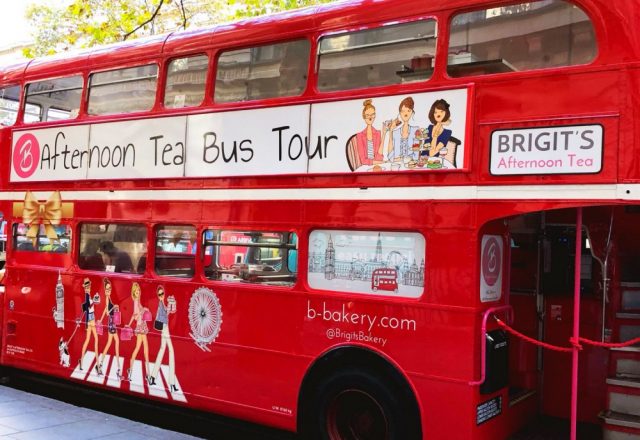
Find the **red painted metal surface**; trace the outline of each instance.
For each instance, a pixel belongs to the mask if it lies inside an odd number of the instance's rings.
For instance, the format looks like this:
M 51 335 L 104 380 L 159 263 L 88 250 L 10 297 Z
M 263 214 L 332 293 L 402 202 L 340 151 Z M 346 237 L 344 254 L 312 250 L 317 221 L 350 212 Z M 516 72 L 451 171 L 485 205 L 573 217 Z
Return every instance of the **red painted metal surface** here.
M 177 374 L 188 402 L 172 402 L 296 431 L 300 387 L 313 362 L 335 348 L 350 346 L 366 347 L 395 367 L 410 385 L 419 405 L 424 439 L 503 439 L 536 414 L 536 401 L 529 399 L 511 407 L 507 389 L 481 396 L 477 386 L 469 386 L 481 373 L 483 331 L 482 316 L 490 307 L 507 305 L 507 290 L 498 303 L 481 303 L 478 292 L 481 231 L 507 236 L 501 220 L 531 212 L 624 203 L 620 200 L 494 200 L 362 201 L 358 200 L 230 201 L 143 201 L 127 199 L 126 190 L 313 188 L 437 187 L 611 184 L 640 182 L 637 104 L 640 100 L 640 31 L 632 24 L 640 21 L 640 10 L 630 2 L 576 1 L 590 16 L 598 39 L 599 54 L 590 65 L 451 79 L 446 73 L 447 32 L 452 15 L 486 6 L 482 0 L 455 0 L 444 3 L 413 0 L 402 2 L 363 0 L 167 35 L 0 69 L 0 87 L 78 72 L 87 78 L 91 72 L 154 62 L 164 67 L 171 58 L 206 52 L 213 66 L 219 51 L 302 37 L 315 41 L 321 35 L 420 17 L 434 17 L 439 23 L 438 55 L 433 76 L 428 82 L 322 94 L 310 86 L 301 97 L 216 105 L 211 98 L 211 74 L 204 104 L 194 109 L 164 110 L 158 101 L 151 113 L 89 117 L 84 107 L 70 125 L 266 107 L 296 103 L 325 102 L 469 87 L 466 169 L 443 173 L 355 174 L 19 183 L 9 183 L 12 131 L 26 126 L 0 127 L 0 189 L 9 196 L 0 202 L 1 211 L 16 224 L 12 203 L 22 201 L 25 191 L 83 191 L 83 199 L 74 200 L 73 247 L 69 254 L 15 253 L 10 242 L 2 319 L 2 364 L 69 378 L 69 370 L 59 364 L 59 333 L 54 332 L 51 311 L 59 272 L 65 291 L 65 336 L 70 334 L 82 312 L 84 277 L 102 294 L 102 280 L 106 275 L 113 283 L 113 297 L 126 324 L 135 312 L 131 292 L 132 282 L 141 284 L 141 303 L 154 312 L 159 302 L 155 291 L 160 284 L 178 303 L 178 315 L 170 318 Z M 207 280 L 198 257 L 194 278 L 180 280 L 156 275 L 151 264 L 155 251 L 150 245 L 147 267 L 143 275 L 112 274 L 81 270 L 78 266 L 80 223 L 106 221 L 143 223 L 151 232 L 157 224 L 189 224 L 199 229 L 228 227 L 243 230 L 294 230 L 300 238 L 298 283 L 292 288 L 267 287 Z M 307 283 L 308 233 L 318 228 L 408 231 L 421 233 L 426 239 L 425 293 L 417 300 L 402 300 L 389 296 L 373 298 L 311 289 Z M 582 175 L 494 176 L 489 173 L 490 135 L 496 129 L 601 123 L 606 134 L 602 172 Z M 392 342 L 387 345 L 326 339 L 327 330 L 337 326 L 329 319 L 310 319 L 310 309 L 340 315 L 346 310 L 368 317 L 403 317 L 419 323 L 415 332 L 405 336 L 389 328 L 376 328 L 375 336 Z M 221 302 L 224 316 L 221 333 L 208 353 L 193 342 L 186 312 L 194 291 L 204 286 L 213 290 Z M 568 417 L 569 394 L 555 394 L 567 388 L 570 370 L 566 354 L 545 353 L 544 412 Z M 601 376 L 603 353 L 594 349 L 581 358 L 580 389 L 593 399 L 584 399 L 583 419 L 590 420 L 604 400 L 604 389 L 591 386 L 592 378 Z M 513 381 L 524 388 L 538 388 L 534 351 L 514 343 L 511 365 L 522 370 Z M 536 322 L 530 297 L 511 300 L 520 329 L 535 337 Z M 583 301 L 581 335 L 597 339 L 600 313 L 597 302 Z M 503 399 L 502 415 L 477 426 L 476 407 L 495 396 Z M 559 322 L 547 317 L 547 342 L 563 345 L 570 334 L 569 319 Z M 75 360 L 81 352 L 86 333 L 82 325 L 67 348 Z M 103 201 L 90 197 L 92 191 L 110 190 L 123 195 L 121 201 Z M 163 342 L 159 331 L 147 335 L 152 358 Z M 120 351 L 126 362 L 134 349 L 135 341 L 120 341 Z M 30 128 L 68 125 L 62 122 L 30 124 Z M 316 65 L 310 65 L 310 84 L 316 84 Z M 363 329 L 347 322 L 342 330 L 357 332 Z M 124 381 L 121 391 L 141 395 Z M 568 311 L 571 303 L 564 297 L 557 300 Z M 96 305 L 97 316 L 104 311 L 103 303 Z M 105 333 L 99 339 L 100 349 L 105 345 Z
M 578 208 L 576 216 L 576 230 L 575 249 L 574 272 L 574 281 L 573 340 L 577 341 L 580 336 L 580 289 L 582 242 L 582 235 L 583 213 L 582 208 Z M 578 393 L 579 347 L 574 343 L 572 356 L 571 397 L 571 439 L 575 440 L 577 435 L 577 417 Z

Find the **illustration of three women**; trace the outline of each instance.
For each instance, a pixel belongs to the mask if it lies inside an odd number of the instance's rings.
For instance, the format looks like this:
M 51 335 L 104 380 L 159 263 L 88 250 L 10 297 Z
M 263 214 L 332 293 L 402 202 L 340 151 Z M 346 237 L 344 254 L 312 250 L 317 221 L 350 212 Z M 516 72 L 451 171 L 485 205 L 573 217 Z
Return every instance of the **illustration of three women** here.
M 443 99 L 436 100 L 431 106 L 428 117 L 431 124 L 424 130 L 410 123 L 415 113 L 415 104 L 413 98 L 407 96 L 401 102 L 398 108 L 398 117 L 383 123 L 382 132 L 373 126 L 376 115 L 376 109 L 371 99 L 365 100 L 363 104 L 362 116 L 366 126 L 364 130 L 353 136 L 361 165 L 372 165 L 379 164 L 385 161 L 385 153 L 389 162 L 400 162 L 405 157 L 410 157 L 418 159 L 413 148 L 418 133 L 422 133 L 429 157 L 437 156 L 447 144 L 453 131 L 444 127 L 451 122 L 449 104 Z

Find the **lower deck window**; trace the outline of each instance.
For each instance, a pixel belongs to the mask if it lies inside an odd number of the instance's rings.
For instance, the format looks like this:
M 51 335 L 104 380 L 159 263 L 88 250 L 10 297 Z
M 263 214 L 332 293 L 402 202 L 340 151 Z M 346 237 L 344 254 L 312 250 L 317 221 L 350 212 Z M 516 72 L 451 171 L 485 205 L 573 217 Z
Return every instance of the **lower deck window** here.
M 78 260 L 78 264 L 81 269 L 123 273 L 144 273 L 147 250 L 147 233 L 145 225 L 131 224 L 82 224 L 80 231 L 80 254 Z
M 289 286 L 295 283 L 297 275 L 297 234 L 289 232 L 206 230 L 204 239 L 205 247 L 204 263 L 206 276 L 210 279 L 237 282 L 260 283 L 258 284 Z
M 194 275 L 195 269 L 195 258 L 196 242 L 195 244 L 196 231 L 195 227 L 182 225 L 161 225 L 156 228 L 155 247 L 156 251 L 155 256 L 155 272 L 160 275 L 176 277 L 190 278 Z
M 69 225 L 29 225 L 22 223 L 14 224 L 13 235 L 13 246 L 16 251 L 29 251 L 59 253 L 69 253 L 71 241 L 71 229 Z

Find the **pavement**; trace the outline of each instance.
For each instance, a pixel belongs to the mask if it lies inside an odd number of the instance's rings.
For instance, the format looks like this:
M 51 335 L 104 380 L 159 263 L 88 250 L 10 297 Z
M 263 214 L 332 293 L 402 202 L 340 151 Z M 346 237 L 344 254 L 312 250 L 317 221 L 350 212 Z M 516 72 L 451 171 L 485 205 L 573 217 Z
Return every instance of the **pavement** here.
M 147 440 L 152 439 L 165 440 L 190 440 L 199 438 L 130 420 L 126 418 L 100 412 L 24 391 L 0 385 L 0 439 L 41 440 L 51 440 L 58 439 L 71 440 L 94 439 L 117 440 Z
M 13 376 L 10 382 L 12 387 L 0 384 L 0 439 L 41 440 L 81 440 L 85 439 L 128 440 L 194 440 L 205 438 L 220 440 L 299 440 L 293 434 L 261 427 L 242 424 L 224 419 L 220 420 L 175 409 L 164 409 L 156 403 L 142 404 L 108 396 L 84 387 L 70 388 Z M 548 417 L 540 417 L 508 440 L 566 440 L 569 436 L 569 425 L 567 420 Z M 581 440 L 602 440 L 602 435 L 599 425 L 579 424 L 577 437 Z M 197 437 L 158 426 L 168 427 L 201 436 Z M 91 407 L 113 412 L 117 415 L 89 408 Z M 26 390 L 37 391 L 45 395 L 31 393 Z M 142 420 L 153 424 L 146 424 L 135 420 Z

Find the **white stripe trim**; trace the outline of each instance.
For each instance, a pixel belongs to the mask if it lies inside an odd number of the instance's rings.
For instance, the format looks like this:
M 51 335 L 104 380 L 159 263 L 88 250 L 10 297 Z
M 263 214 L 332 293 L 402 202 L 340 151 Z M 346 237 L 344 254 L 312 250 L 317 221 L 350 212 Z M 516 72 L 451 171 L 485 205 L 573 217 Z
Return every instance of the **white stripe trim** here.
M 185 201 L 189 200 L 212 201 L 317 200 L 352 200 L 365 201 L 388 200 L 489 200 L 493 199 L 510 200 L 640 200 L 640 184 L 606 184 L 598 185 L 512 185 L 466 186 L 392 187 L 351 188 L 298 188 L 276 189 L 210 189 L 190 190 L 186 189 L 90 191 L 60 191 L 63 201 L 95 200 L 106 201 Z M 24 200 L 25 191 L 0 192 L 0 200 Z M 35 197 L 43 201 L 50 196 L 51 191 L 36 191 Z

